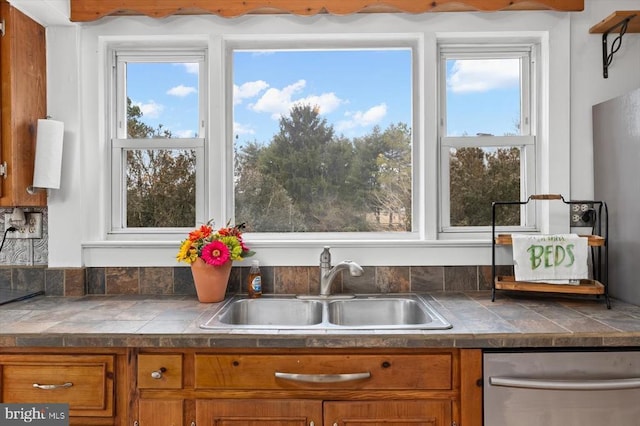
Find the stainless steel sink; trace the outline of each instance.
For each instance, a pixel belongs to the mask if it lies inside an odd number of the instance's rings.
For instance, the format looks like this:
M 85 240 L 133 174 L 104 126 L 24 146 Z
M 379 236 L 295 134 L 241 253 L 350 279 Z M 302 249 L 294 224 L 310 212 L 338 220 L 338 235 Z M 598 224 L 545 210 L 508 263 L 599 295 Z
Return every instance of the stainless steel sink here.
M 223 303 L 210 319 L 200 326 L 206 329 L 219 329 L 298 330 L 394 330 L 430 330 L 452 328 L 450 324 L 421 296 L 416 294 L 373 294 L 371 295 L 356 295 L 348 299 L 337 297 L 299 298 L 292 296 L 264 296 L 258 299 L 248 299 L 242 296 L 236 296 Z
M 323 307 L 321 302 L 313 300 L 301 300 L 289 298 L 261 298 L 257 299 L 241 299 L 227 305 L 227 308 L 221 311 L 218 317 L 219 323 L 237 326 L 265 326 L 269 328 L 295 326 L 308 326 L 321 323 Z
M 367 298 L 347 300 L 333 301 L 328 304 L 329 310 L 329 322 L 342 326 L 408 326 L 428 324 L 432 322 L 432 318 L 421 302 L 407 298 Z

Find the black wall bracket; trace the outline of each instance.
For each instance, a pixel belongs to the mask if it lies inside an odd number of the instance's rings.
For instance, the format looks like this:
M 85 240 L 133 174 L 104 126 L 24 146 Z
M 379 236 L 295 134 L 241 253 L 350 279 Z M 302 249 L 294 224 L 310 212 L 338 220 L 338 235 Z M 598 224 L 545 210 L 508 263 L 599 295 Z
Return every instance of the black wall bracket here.
M 613 55 L 620 49 L 622 42 L 622 38 L 626 32 L 630 20 L 637 16 L 635 14 L 627 17 L 603 33 L 602 38 L 603 71 L 603 77 L 608 79 L 608 68 L 613 59 Z M 607 38 L 609 33 L 616 29 L 616 28 L 620 27 L 619 35 L 614 39 L 611 45 L 611 49 L 609 52 Z

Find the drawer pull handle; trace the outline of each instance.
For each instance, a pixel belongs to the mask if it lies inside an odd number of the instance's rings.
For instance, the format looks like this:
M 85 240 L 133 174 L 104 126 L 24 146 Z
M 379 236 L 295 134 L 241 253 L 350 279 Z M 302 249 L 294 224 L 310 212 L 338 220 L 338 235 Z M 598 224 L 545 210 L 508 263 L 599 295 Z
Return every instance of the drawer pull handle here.
M 160 369 L 152 372 L 151 375 L 152 378 L 158 380 L 162 378 L 163 377 L 163 373 L 166 372 L 166 368 L 162 367 Z
M 371 372 L 334 374 L 303 374 L 279 372 L 275 371 L 275 377 L 277 378 L 299 382 L 316 383 L 337 383 L 367 379 L 371 377 Z
M 52 390 L 62 388 L 69 388 L 73 386 L 73 383 L 69 382 L 62 384 L 40 384 L 34 383 L 32 387 L 45 390 Z

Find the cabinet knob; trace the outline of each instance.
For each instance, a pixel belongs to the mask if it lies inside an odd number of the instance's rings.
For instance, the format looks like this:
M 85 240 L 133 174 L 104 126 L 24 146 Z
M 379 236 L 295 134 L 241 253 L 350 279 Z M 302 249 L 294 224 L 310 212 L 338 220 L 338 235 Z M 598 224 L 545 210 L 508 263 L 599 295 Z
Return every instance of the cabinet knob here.
M 163 373 L 166 372 L 166 368 L 162 367 L 161 368 L 157 370 L 152 372 L 151 375 L 152 378 L 158 380 L 162 378 L 163 377 Z

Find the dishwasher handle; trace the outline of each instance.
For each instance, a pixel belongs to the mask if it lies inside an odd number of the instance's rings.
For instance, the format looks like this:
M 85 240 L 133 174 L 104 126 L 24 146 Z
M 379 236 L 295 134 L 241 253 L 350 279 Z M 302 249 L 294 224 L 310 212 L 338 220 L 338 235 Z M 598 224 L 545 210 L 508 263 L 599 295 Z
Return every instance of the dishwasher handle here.
M 489 377 L 489 384 L 492 386 L 497 386 L 529 389 L 552 390 L 567 390 L 588 391 L 629 389 L 640 388 L 640 377 L 616 379 L 586 380 L 539 379 L 535 379 L 512 377 Z

